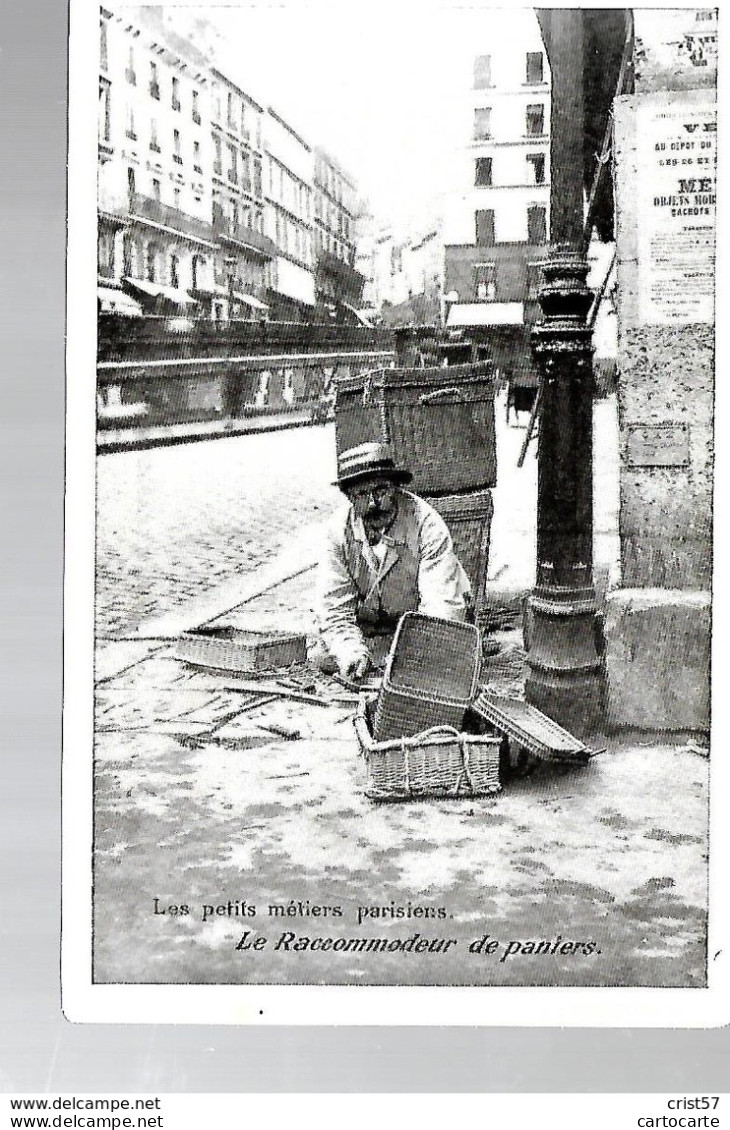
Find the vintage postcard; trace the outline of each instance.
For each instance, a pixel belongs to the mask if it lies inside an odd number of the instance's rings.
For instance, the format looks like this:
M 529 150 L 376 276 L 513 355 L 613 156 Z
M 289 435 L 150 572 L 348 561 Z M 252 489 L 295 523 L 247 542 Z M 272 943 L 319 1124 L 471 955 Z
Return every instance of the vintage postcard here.
M 721 694 L 711 710 L 710 658 L 724 615 L 712 602 L 714 485 L 718 18 L 716 8 L 523 8 L 449 4 L 136 5 L 78 0 L 71 6 L 62 974 L 64 1009 L 70 1020 L 226 1023 L 716 1025 L 729 1020 L 727 906 L 717 875 L 727 843 Z

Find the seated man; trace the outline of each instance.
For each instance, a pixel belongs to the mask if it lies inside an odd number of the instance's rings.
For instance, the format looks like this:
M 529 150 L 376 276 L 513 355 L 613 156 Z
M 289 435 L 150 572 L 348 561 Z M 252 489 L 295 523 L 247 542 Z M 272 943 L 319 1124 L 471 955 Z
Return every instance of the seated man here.
M 358 682 L 372 666 L 383 662 L 399 620 L 406 611 L 418 611 L 428 615 L 462 621 L 471 618 L 473 606 L 469 581 L 453 550 L 452 540 L 443 518 L 425 501 L 401 488 L 413 478 L 408 470 L 396 467 L 390 447 L 371 442 L 343 452 L 339 458 L 337 484 L 351 502 L 347 513 L 337 515 L 331 524 L 319 568 L 318 585 L 319 623 L 322 647 L 318 660 L 322 669 Z

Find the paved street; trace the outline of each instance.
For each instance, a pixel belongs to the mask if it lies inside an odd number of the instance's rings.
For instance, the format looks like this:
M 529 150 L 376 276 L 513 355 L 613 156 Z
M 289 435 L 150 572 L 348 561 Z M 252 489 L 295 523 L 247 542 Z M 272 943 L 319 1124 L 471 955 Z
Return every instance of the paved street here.
M 693 740 L 659 741 L 649 735 L 601 738 L 607 750 L 587 767 L 566 770 L 544 764 L 528 777 L 506 779 L 498 796 L 378 806 L 365 797 L 366 769 L 353 732 L 354 696 L 305 667 L 289 673 L 289 684 L 321 696 L 322 706 L 280 698 L 257 706 L 255 692 L 236 688 L 236 679 L 180 664 L 164 641 L 105 639 L 97 654 L 95 977 L 102 981 L 205 982 L 437 983 L 700 986 L 705 980 L 707 749 Z M 335 507 L 333 429 L 329 426 L 103 457 L 99 461 L 99 623 L 110 637 L 146 615 L 170 613 L 208 590 L 223 592 L 233 570 L 245 578 Z M 493 604 L 504 604 L 526 590 L 534 576 L 536 460 L 532 448 L 522 469 L 515 467 L 525 430 L 507 424 L 500 401 L 499 458 L 489 589 Z M 617 578 L 617 450 L 614 402 L 596 405 L 596 560 L 600 587 Z M 226 614 L 224 622 L 312 631 L 312 573 L 307 571 Z M 449 955 L 291 953 L 273 946 L 281 934 L 404 941 L 416 930 L 424 937 L 454 939 Z M 500 693 L 521 694 L 525 671 L 520 632 L 506 623 L 497 636 L 504 650 L 486 663 L 482 679 Z M 502 960 L 470 955 L 469 945 L 487 933 L 514 956 Z M 270 940 L 260 957 L 236 948 L 246 928 Z M 363 907 L 418 908 L 414 919 L 360 914 Z M 341 908 L 336 918 L 311 917 L 312 906 Z M 235 907 L 244 899 L 257 912 L 242 922 Z M 188 914 L 158 913 L 155 908 L 183 905 Z
M 100 635 L 113 634 L 146 615 L 163 612 L 231 577 L 231 573 L 247 573 L 269 560 L 299 526 L 327 517 L 340 500 L 339 492 L 330 485 L 336 473 L 332 425 L 308 427 L 102 456 L 98 461 L 98 563 L 97 622 Z

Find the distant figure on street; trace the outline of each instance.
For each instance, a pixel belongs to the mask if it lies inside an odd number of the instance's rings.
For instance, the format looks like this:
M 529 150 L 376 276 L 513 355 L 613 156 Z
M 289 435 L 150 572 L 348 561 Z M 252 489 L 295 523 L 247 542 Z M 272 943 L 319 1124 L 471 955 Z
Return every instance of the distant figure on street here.
M 473 620 L 473 602 L 469 580 L 454 552 L 451 536 L 442 517 L 425 501 L 402 488 L 413 479 L 408 469 L 397 467 L 388 445 L 367 443 L 340 453 L 337 484 L 351 502 L 348 510 L 331 521 L 319 566 L 318 599 L 320 646 L 316 659 L 323 671 L 340 674 L 350 680 L 361 681 L 372 666 L 380 665 L 387 655 L 397 624 L 404 613 L 411 611 L 457 621 Z

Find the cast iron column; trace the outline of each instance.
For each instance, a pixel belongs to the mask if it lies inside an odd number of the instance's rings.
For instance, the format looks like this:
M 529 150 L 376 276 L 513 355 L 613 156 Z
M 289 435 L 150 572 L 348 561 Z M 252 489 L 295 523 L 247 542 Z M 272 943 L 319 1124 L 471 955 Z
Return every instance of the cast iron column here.
M 533 347 L 543 380 L 538 451 L 537 584 L 529 600 L 526 622 L 527 660 L 530 670 L 525 689 L 527 700 L 568 728 L 584 733 L 600 725 L 603 712 L 604 673 L 597 643 L 597 604 L 592 575 L 593 508 L 592 503 L 592 336 L 586 322 L 593 295 L 586 286 L 588 266 L 583 247 L 583 30 L 581 9 L 555 9 L 540 14 L 548 50 L 552 75 L 551 136 L 551 247 L 544 267 L 545 281 L 539 299 L 544 319 L 533 330 Z

